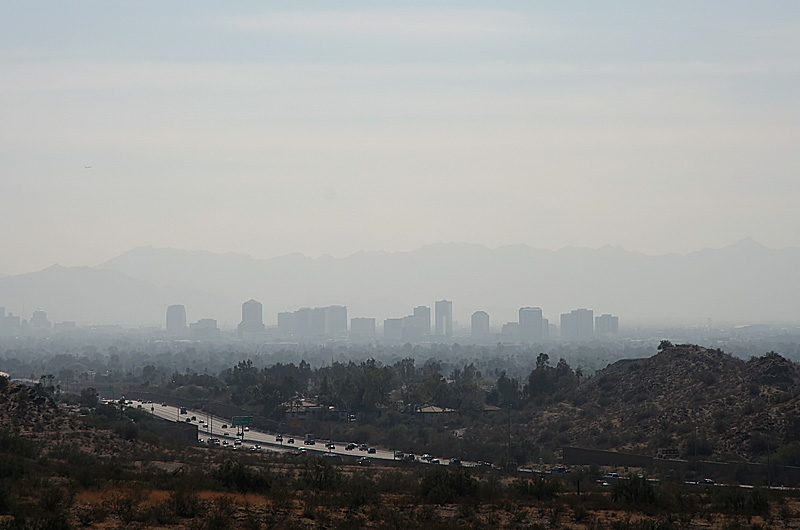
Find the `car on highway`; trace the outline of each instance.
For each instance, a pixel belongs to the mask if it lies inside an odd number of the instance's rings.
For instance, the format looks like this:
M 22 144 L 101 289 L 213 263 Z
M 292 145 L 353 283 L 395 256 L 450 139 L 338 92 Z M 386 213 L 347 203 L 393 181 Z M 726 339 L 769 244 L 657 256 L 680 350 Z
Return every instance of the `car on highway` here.
M 454 458 L 451 458 L 449 462 L 449 465 L 456 466 L 460 466 L 461 464 L 461 460 L 458 458 Z
M 433 456 L 429 454 L 425 453 L 427 454 L 423 454 L 420 458 L 423 460 L 427 461 L 431 461 L 433 458 Z
M 360 457 L 357 461 L 358 465 L 364 466 L 368 466 L 372 463 L 370 459 L 367 457 Z
M 401 451 L 395 451 L 394 454 L 394 458 L 396 459 L 400 459 L 402 460 L 405 456 L 405 454 Z
M 161 405 L 162 407 L 166 407 L 168 405 L 164 402 L 162 402 Z
M 244 426 L 243 429 L 243 431 L 247 432 L 251 431 L 250 430 L 248 426 Z
M 410 454 L 405 455 L 405 457 L 404 459 L 409 462 L 415 462 L 416 460 L 416 459 L 415 455 L 410 453 Z
M 362 442 L 359 447 L 359 451 L 367 451 L 368 449 L 368 448 L 367 444 L 363 444 Z
M 223 424 L 221 428 L 223 429 L 227 429 L 228 427 L 228 425 L 227 424 Z
M 345 446 L 345 450 L 346 450 L 350 451 L 356 449 L 357 445 L 354 443 L 349 443 Z
M 283 436 L 280 434 L 276 436 L 275 440 L 278 442 L 283 442 Z
M 371 447 L 367 449 L 368 454 L 376 454 L 376 449 L 373 447 Z
M 326 448 L 331 450 L 335 449 L 335 444 L 332 442 L 330 442 L 325 445 Z
M 234 446 L 238 446 L 242 445 L 242 441 L 238 439 L 237 439 L 235 440 L 234 441 Z
M 288 444 L 294 444 L 295 442 L 294 438 L 292 437 L 290 437 L 287 441 Z

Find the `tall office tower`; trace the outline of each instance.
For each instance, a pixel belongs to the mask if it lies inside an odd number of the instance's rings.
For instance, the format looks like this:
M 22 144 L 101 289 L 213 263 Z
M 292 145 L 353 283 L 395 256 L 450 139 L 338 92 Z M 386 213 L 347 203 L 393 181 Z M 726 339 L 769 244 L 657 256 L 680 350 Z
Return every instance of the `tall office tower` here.
M 452 308 L 452 301 L 445 300 L 435 301 L 435 329 L 436 335 L 442 336 L 451 337 L 453 333 L 452 327 L 453 323 Z
M 541 308 L 537 307 L 524 307 L 519 309 L 519 325 L 520 339 L 524 341 L 541 341 L 543 337 L 543 321 Z
M 471 334 L 473 338 L 479 339 L 488 337 L 490 333 L 490 322 L 488 313 L 484 311 L 475 311 L 471 317 Z
M 618 317 L 610 314 L 603 314 L 595 318 L 595 332 L 598 337 L 608 337 L 618 335 L 619 330 L 618 323 Z
M 326 308 L 322 307 L 318 307 L 311 309 L 311 331 L 310 336 L 318 338 L 326 336 Z
M 549 319 L 543 317 L 542 322 L 542 341 L 546 342 L 550 340 L 550 326 Z
M 570 312 L 571 313 L 561 315 L 561 339 L 568 341 L 591 341 L 594 337 L 594 319 L 592 310 L 582 309 L 577 309 Z
M 376 322 L 375 318 L 356 317 L 350 320 L 350 333 L 352 338 L 374 338 L 376 334 Z
M 390 318 L 384 320 L 383 333 L 385 339 L 392 340 L 402 340 L 403 336 L 403 318 Z
M 430 327 L 430 319 L 427 320 L 423 317 L 410 315 L 402 318 L 403 326 L 402 333 L 404 341 L 413 342 L 417 342 L 421 340 L 424 335 L 429 335 Z
M 287 335 L 295 335 L 297 328 L 297 316 L 296 312 L 279 312 L 277 316 L 277 327 L 280 334 Z
M 504 337 L 509 340 L 517 340 L 519 337 L 519 322 L 508 322 L 502 326 L 501 332 Z
M 325 308 L 326 314 L 325 335 L 333 337 L 341 335 L 347 332 L 347 307 L 335 305 Z
M 166 329 L 167 333 L 177 335 L 182 335 L 186 333 L 187 329 L 186 311 L 184 305 L 171 305 L 167 307 L 166 316 Z
M 295 335 L 298 337 L 308 337 L 312 336 L 312 309 L 306 307 L 298 309 L 294 312 L 295 316 Z
M 242 304 L 242 320 L 238 326 L 239 333 L 246 332 L 254 333 L 264 331 L 265 327 L 263 320 L 263 308 L 261 303 L 253 299 L 251 299 Z
M 48 329 L 51 327 L 51 323 L 48 320 L 45 311 L 38 309 L 34 311 L 30 321 L 30 324 L 33 329 Z
M 431 335 L 431 312 L 430 307 L 424 306 L 418 306 L 413 309 L 413 316 L 419 318 L 424 322 L 423 326 L 422 335 Z

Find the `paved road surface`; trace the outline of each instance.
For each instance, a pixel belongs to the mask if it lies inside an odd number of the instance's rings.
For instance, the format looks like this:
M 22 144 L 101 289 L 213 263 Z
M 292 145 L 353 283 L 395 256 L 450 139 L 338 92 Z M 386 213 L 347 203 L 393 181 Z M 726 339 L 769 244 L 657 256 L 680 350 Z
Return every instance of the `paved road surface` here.
M 317 437 L 315 445 L 304 445 L 302 438 L 296 436 L 294 445 L 286 443 L 290 436 L 283 435 L 283 442 L 276 441 L 276 433 L 265 432 L 250 428 L 249 432 L 244 432 L 242 450 L 248 450 L 256 444 L 260 445 L 262 449 L 280 452 L 294 451 L 304 448 L 310 453 L 322 454 L 327 453 L 337 454 L 343 457 L 359 458 L 364 455 L 372 460 L 395 461 L 394 452 L 386 449 L 376 448 L 376 453 L 372 454 L 356 449 L 348 451 L 344 449 L 348 442 L 334 441 L 335 449 L 326 449 L 325 444 L 330 440 Z M 133 401 L 133 407 L 141 406 L 143 410 L 166 420 L 184 422 L 188 418 L 197 418 L 192 423 L 198 425 L 198 437 L 205 440 L 210 437 L 216 437 L 222 441 L 228 440 L 230 446 L 237 437 L 237 427 L 231 426 L 230 419 L 211 415 L 203 411 L 187 409 L 187 414 L 180 414 L 180 408 L 158 403 L 144 404 L 139 401 Z M 429 464 L 418 458 L 418 462 Z M 442 464 L 447 464 L 444 460 L 440 459 Z M 227 425 L 226 430 L 221 427 Z M 201 419 L 204 423 L 200 424 Z

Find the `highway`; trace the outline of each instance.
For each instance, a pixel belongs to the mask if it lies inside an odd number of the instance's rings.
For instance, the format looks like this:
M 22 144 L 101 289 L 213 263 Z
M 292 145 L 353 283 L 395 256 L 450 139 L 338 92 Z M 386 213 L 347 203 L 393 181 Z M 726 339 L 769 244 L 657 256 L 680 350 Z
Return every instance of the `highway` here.
M 335 449 L 327 449 L 325 446 L 330 440 L 317 436 L 315 445 L 305 445 L 303 437 L 295 437 L 295 444 L 286 443 L 290 437 L 284 433 L 272 433 L 260 431 L 251 427 L 249 431 L 243 432 L 242 444 L 238 450 L 251 451 L 255 445 L 259 445 L 263 451 L 290 452 L 305 449 L 311 454 L 321 455 L 328 453 L 354 459 L 366 457 L 373 461 L 395 461 L 394 452 L 376 447 L 376 451 L 373 455 L 357 449 L 349 450 L 344 449 L 349 442 L 333 441 Z M 187 418 L 197 418 L 190 422 L 198 426 L 198 437 L 205 442 L 210 437 L 219 438 L 221 442 L 227 440 L 229 445 L 224 447 L 233 446 L 234 441 L 237 437 L 237 430 L 242 428 L 231 426 L 231 419 L 211 415 L 203 411 L 188 409 L 186 414 L 180 414 L 180 408 L 158 403 L 149 404 L 134 400 L 132 405 L 127 406 L 141 409 L 163 419 L 178 422 L 185 422 Z M 275 441 L 278 434 L 283 434 L 283 442 Z M 419 459 L 418 454 L 416 462 L 427 464 L 431 463 Z M 223 425 L 228 425 L 223 430 Z

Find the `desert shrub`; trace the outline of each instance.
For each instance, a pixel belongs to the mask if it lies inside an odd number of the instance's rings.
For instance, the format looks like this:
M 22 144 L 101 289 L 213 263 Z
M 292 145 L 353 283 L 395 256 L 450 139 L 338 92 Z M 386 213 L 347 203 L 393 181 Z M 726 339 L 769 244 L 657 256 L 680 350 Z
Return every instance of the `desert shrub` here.
M 442 467 L 437 467 L 425 473 L 420 483 L 419 490 L 419 496 L 425 502 L 437 504 L 444 504 L 454 502 L 458 500 L 465 500 L 474 496 L 477 490 L 477 481 L 463 469 L 450 470 Z
M 40 454 L 39 446 L 33 442 L 7 430 L 0 430 L 0 452 L 7 453 L 27 458 L 34 459 Z
M 379 492 L 386 493 L 401 493 L 415 491 L 417 483 L 410 473 L 405 473 L 395 470 L 389 470 L 379 473 L 375 481 L 376 488 Z
M 530 479 L 519 479 L 515 480 L 512 487 L 517 496 L 524 498 L 534 498 L 538 500 L 554 499 L 561 490 L 561 483 L 556 479 L 549 477 L 541 476 Z
M 97 504 L 93 505 L 83 505 L 75 509 L 75 514 L 78 521 L 82 526 L 90 526 L 96 523 L 101 523 L 105 521 L 108 515 L 108 511 L 106 507 L 101 504 Z
M 720 487 L 713 488 L 711 494 L 712 508 L 722 513 L 729 513 L 753 515 L 768 515 L 770 508 L 769 501 L 766 495 L 761 489 L 757 488 L 747 490 L 735 487 Z
M 235 461 L 228 459 L 221 465 L 212 472 L 212 477 L 221 483 L 226 489 L 234 489 L 242 493 L 255 492 L 265 492 L 270 489 L 273 481 L 271 475 L 267 470 L 248 466 L 239 461 Z
M 170 493 L 168 501 L 169 505 L 176 516 L 184 518 L 192 518 L 198 515 L 202 510 L 202 503 L 196 493 L 186 488 L 180 488 Z
M 343 503 L 347 506 L 353 509 L 372 503 L 379 497 L 373 480 L 364 473 L 358 472 L 351 475 L 340 487 Z
M 121 491 L 115 490 L 105 502 L 105 505 L 109 512 L 117 517 L 122 522 L 127 525 L 136 520 L 139 515 L 139 506 L 142 500 L 140 492 L 128 491 Z
M 23 527 L 45 530 L 67 530 L 71 528 L 69 513 L 72 506 L 73 498 L 68 492 L 59 487 L 52 486 L 43 488 L 38 491 L 38 500 L 34 505 L 23 511 L 28 512 L 22 517 L 17 517 L 25 521 Z
M 643 477 L 632 475 L 623 480 L 616 480 L 613 485 L 612 492 L 612 499 L 615 501 L 621 501 L 633 506 L 647 504 L 654 504 L 656 500 L 655 492 L 651 484 Z
M 300 474 L 301 479 L 307 486 L 320 491 L 331 489 L 340 483 L 342 479 L 341 472 L 335 468 L 323 458 L 311 458 L 306 461 L 303 469 Z

